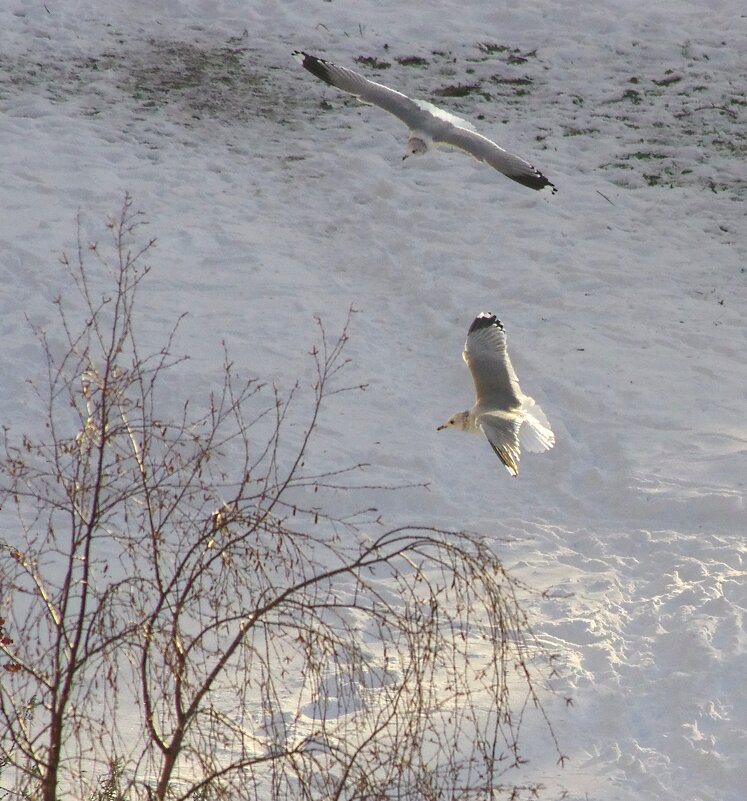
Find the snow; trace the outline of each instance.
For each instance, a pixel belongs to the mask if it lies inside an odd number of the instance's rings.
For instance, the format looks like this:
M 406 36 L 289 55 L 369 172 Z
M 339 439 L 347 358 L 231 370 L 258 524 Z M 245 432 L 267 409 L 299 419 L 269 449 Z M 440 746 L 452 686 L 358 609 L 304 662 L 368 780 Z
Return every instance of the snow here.
M 163 0 L 159 3 L 70 0 L 63 4 L 7 0 L 0 9 L 0 60 L 0 241 L 3 423 L 20 431 L 39 426 L 39 409 L 23 381 L 40 370 L 41 355 L 27 324 L 55 319 L 54 299 L 65 287 L 58 254 L 75 250 L 78 213 L 83 241 L 102 239 L 103 221 L 130 191 L 158 240 L 148 292 L 141 297 L 146 340 L 160 345 L 177 316 L 187 310 L 178 343 L 192 359 L 180 369 L 180 393 L 204 394 L 219 374 L 223 340 L 239 368 L 288 390 L 306 369 L 317 314 L 336 332 L 354 306 L 349 347 L 352 380 L 369 387 L 321 429 L 318 456 L 328 464 L 368 462 L 370 482 L 428 484 L 376 500 L 389 520 L 477 530 L 491 537 L 511 570 L 548 595 L 531 610 L 537 631 L 562 657 L 566 670 L 548 710 L 569 763 L 563 770 L 540 753 L 522 771 L 571 799 L 742 801 L 747 783 L 747 604 L 746 561 L 747 252 L 744 203 L 747 190 L 745 11 L 737 0 L 665 4 L 535 0 L 515 6 L 466 0 L 434 3 Z M 498 314 L 509 332 L 513 365 L 553 422 L 557 446 L 541 458 L 522 459 L 520 477 L 511 480 L 482 439 L 438 436 L 434 428 L 454 409 L 472 402 L 460 355 L 467 325 L 483 309 Z M 318 83 L 290 57 L 296 47 L 316 53 L 477 122 L 482 132 L 535 164 L 560 190 L 550 202 L 455 153 L 401 162 L 404 131 L 398 121 Z M 481 91 L 450 98 L 438 90 L 478 83 Z M 355 62 L 361 55 L 390 63 L 386 70 Z M 412 55 L 428 60 L 424 67 L 399 63 Z

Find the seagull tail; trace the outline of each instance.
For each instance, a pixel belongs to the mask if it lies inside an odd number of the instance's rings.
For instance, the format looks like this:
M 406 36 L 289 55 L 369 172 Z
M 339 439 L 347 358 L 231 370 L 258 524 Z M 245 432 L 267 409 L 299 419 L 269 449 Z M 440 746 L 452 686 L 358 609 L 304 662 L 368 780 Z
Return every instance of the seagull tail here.
M 551 429 L 549 421 L 539 405 L 531 398 L 526 398 L 522 405 L 523 420 L 519 433 L 520 445 L 528 451 L 537 453 L 551 449 L 555 443 L 555 435 Z

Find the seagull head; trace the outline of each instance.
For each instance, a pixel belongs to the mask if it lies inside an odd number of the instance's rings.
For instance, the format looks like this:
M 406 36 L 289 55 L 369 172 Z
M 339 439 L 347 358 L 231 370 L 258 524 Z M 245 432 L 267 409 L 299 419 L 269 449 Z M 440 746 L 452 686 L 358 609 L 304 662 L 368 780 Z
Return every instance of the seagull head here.
M 415 156 L 425 154 L 429 148 L 428 143 L 424 140 L 416 136 L 410 136 L 407 145 L 405 153 L 402 158 L 404 160 L 411 156 Z
M 438 426 L 436 430 L 439 431 L 449 428 L 456 428 L 459 430 L 468 431 L 473 429 L 472 421 L 470 419 L 470 411 L 468 410 L 452 416 L 442 425 Z

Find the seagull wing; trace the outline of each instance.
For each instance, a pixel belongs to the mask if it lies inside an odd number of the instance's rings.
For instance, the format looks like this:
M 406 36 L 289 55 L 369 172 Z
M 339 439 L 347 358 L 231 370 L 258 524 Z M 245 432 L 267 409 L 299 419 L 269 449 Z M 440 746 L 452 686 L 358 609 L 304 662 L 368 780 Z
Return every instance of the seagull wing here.
M 367 79 L 355 71 L 334 64 L 301 51 L 294 51 L 293 55 L 297 57 L 304 68 L 323 81 L 343 91 L 353 95 L 363 102 L 378 106 L 391 113 L 411 128 L 416 127 L 428 112 L 407 96 L 393 89 Z
M 479 161 L 485 162 L 508 177 L 527 187 L 539 190 L 549 186 L 554 194 L 557 190 L 554 185 L 540 172 L 533 165 L 521 158 L 506 151 L 491 140 L 475 131 L 456 125 L 444 125 L 434 138 L 437 142 L 459 148 L 470 154 Z
M 518 475 L 518 464 L 520 452 L 519 439 L 519 429 L 521 425 L 521 417 L 512 418 L 503 415 L 484 414 L 479 416 L 477 422 L 485 434 L 495 453 L 513 476 Z
M 523 398 L 516 375 L 507 352 L 505 332 L 502 323 L 492 314 L 482 313 L 471 323 L 463 353 L 463 357 L 471 373 L 476 391 L 476 402 L 484 412 L 518 410 L 521 406 Z

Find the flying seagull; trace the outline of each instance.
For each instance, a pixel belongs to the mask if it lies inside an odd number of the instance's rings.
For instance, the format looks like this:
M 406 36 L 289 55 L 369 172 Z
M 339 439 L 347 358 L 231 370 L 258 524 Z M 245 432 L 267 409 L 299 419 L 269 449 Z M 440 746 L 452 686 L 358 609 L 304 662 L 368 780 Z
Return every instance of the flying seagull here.
M 553 193 L 557 191 L 555 186 L 540 172 L 528 162 L 506 151 L 491 140 L 476 132 L 472 124 L 425 101 L 412 99 L 397 91 L 367 79 L 354 71 L 331 63 L 301 51 L 294 51 L 293 55 L 298 59 L 304 68 L 323 81 L 355 96 L 362 102 L 379 106 L 397 117 L 408 126 L 409 134 L 407 147 L 403 159 L 413 155 L 421 155 L 441 144 L 462 149 L 480 161 L 485 162 L 518 183 L 536 190 L 547 188 Z
M 521 390 L 507 351 L 504 327 L 495 315 L 483 312 L 476 317 L 470 327 L 462 356 L 471 373 L 476 391 L 476 401 L 472 408 L 453 416 L 436 430 L 441 430 L 451 427 L 470 432 L 483 431 L 494 451 L 512 475 L 517 476 L 520 445 L 532 452 L 542 452 L 553 447 L 555 438 L 545 414 L 532 398 L 524 395 Z

